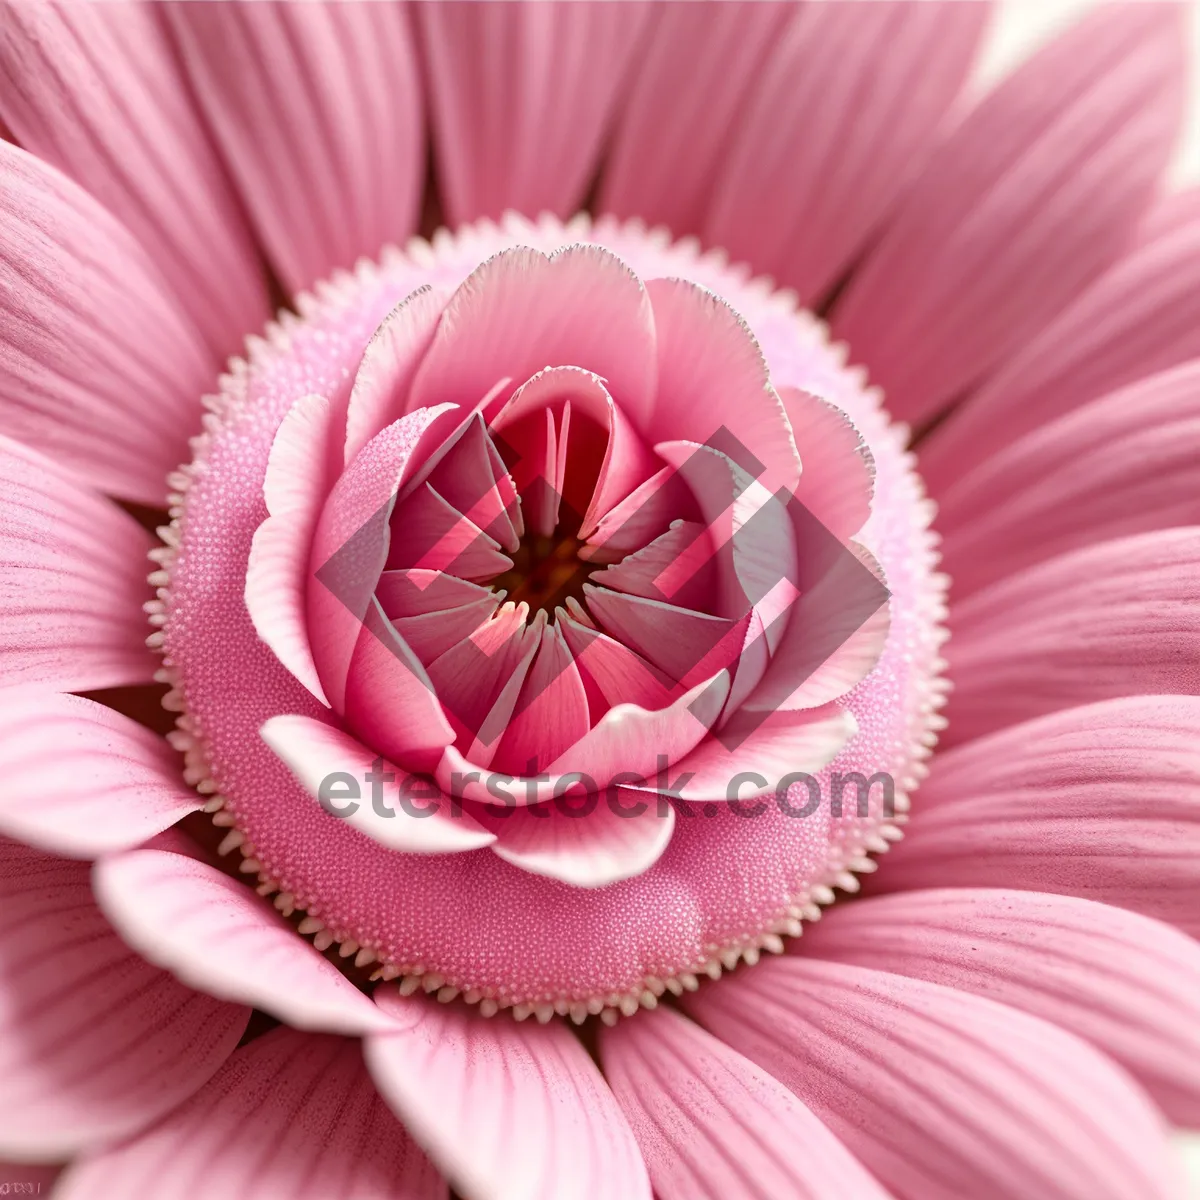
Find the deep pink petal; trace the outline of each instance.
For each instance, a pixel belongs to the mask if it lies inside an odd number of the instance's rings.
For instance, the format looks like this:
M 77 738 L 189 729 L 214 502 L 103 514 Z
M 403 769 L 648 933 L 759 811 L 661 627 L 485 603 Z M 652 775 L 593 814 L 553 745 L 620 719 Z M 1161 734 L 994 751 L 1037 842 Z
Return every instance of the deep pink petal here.
M 328 704 L 313 659 L 306 623 L 307 580 L 312 541 L 329 484 L 328 451 L 335 425 L 335 409 L 324 396 L 312 395 L 298 399 L 283 420 L 273 442 L 263 488 L 269 516 L 254 534 L 246 575 L 245 604 L 259 636 L 273 651 L 282 664 L 321 702 Z
M 492 850 L 506 861 L 532 873 L 559 880 L 575 887 L 596 888 L 630 878 L 651 868 L 668 846 L 675 823 L 675 808 L 654 796 L 614 786 L 588 796 L 563 793 L 563 799 L 555 804 L 515 807 L 506 811 L 486 810 L 480 820 L 498 836 Z
M 839 4 L 804 7 L 780 34 L 724 153 L 704 227 L 705 240 L 798 292 L 805 303 L 819 298 L 844 270 L 914 173 L 926 161 L 943 121 L 968 72 L 989 12 L 985 4 L 919 3 L 849 7 Z
M 886 1200 L 887 1194 L 810 1109 L 768 1073 L 675 1011 L 660 1008 L 601 1031 L 600 1052 L 604 1072 L 635 1134 L 657 1195 L 663 1200 L 769 1200 L 828 1200 L 834 1196 L 868 1200 Z
M 228 1200 L 232 1197 L 283 1200 L 446 1200 L 447 1186 L 375 1092 L 355 1041 L 277 1028 L 238 1050 L 202 1090 L 157 1126 L 130 1141 L 76 1163 L 65 1175 L 55 1195 L 70 1200 L 113 1200 L 117 1197 L 154 1196 L 156 1200 Z
M 960 742 L 1040 714 L 1101 699 L 1143 693 L 1196 693 L 1200 682 L 1200 527 L 1183 527 L 1111 540 L 1064 554 L 983 589 L 951 609 L 951 639 L 946 652 L 955 686 L 945 713 L 950 723 L 945 739 Z
M 234 1049 L 249 1017 L 249 1010 L 191 990 L 129 949 L 97 909 L 91 890 L 88 865 L 53 857 L 0 838 L 0 896 L 5 918 L 0 935 L 0 1026 L 0 1155 L 36 1160 L 59 1159 L 131 1133 L 160 1117 L 201 1086 Z
M 1180 124 L 1185 76 L 1182 10 L 1173 5 L 1116 4 L 1101 7 L 1017 69 L 958 126 L 919 177 L 835 310 L 834 328 L 886 394 L 890 413 L 915 421 L 930 416 L 1028 340 L 1127 247 L 1167 160 Z
M 583 1047 L 561 1020 L 545 1025 L 486 1019 L 462 1006 L 443 1005 L 423 996 L 402 997 L 393 988 L 380 991 L 378 1002 L 399 1030 L 366 1039 L 366 1062 L 384 1098 L 458 1189 L 478 1200 L 650 1200 L 650 1186 L 634 1138 L 609 1089 Z
M 240 349 L 246 333 L 261 328 L 269 314 L 264 277 L 242 212 L 174 61 L 172 48 L 156 13 L 144 4 L 125 3 L 97 5 L 9 5 L 0 39 L 0 117 L 19 145 L 74 178 L 135 234 L 205 338 L 216 360 Z
M 431 93 L 430 102 L 440 186 L 450 226 L 483 216 L 497 218 L 508 208 L 533 216 L 547 210 L 565 218 L 572 215 L 584 198 L 650 6 L 643 4 L 531 5 L 502 1 L 483 5 L 416 5 Z
M 430 786 L 387 762 L 346 733 L 306 716 L 284 715 L 271 718 L 262 728 L 262 737 L 286 763 L 308 792 L 317 797 L 324 783 L 334 774 L 350 777 L 359 800 L 336 799 L 337 817 L 377 842 L 398 852 L 442 854 L 475 849 L 492 843 L 495 838 L 465 813 L 451 813 L 448 797 L 430 795 Z M 375 808 L 366 779 L 375 763 L 389 776 L 380 807 L 390 816 L 381 816 Z M 406 788 L 409 804 L 398 803 L 399 790 Z M 344 780 L 336 795 L 344 797 L 349 788 Z M 353 811 L 343 811 L 353 805 Z
M 111 709 L 72 694 L 0 692 L 0 725 L 5 731 L 0 747 L 0 822 L 4 834 L 70 857 L 90 858 L 139 844 L 201 806 L 197 792 L 183 786 L 179 761 L 163 738 Z
M 1200 934 L 1200 915 L 1195 902 L 1200 873 L 1200 698 L 1192 696 L 1138 697 L 1079 707 L 1013 727 L 937 756 L 904 841 L 890 855 L 877 885 L 885 890 L 943 886 L 1009 887 L 1079 896 L 1133 909 Z
M 1126 1067 L 1147 1089 L 1175 1124 L 1195 1126 L 1200 1119 L 1200 943 L 1161 922 L 1092 901 L 1033 892 L 969 887 L 935 889 L 867 899 L 856 904 L 835 906 L 804 937 L 802 949 L 818 957 L 891 971 L 983 995 L 1023 1010 L 1083 1036 Z
M 1177 1195 L 1169 1145 L 1159 1113 L 1121 1070 L 1075 1035 L 1003 1004 L 931 983 L 855 966 L 791 957 L 769 961 L 685 999 L 685 1009 L 731 1046 L 770 1072 L 800 1097 L 886 1187 L 903 1196 L 932 1200 L 1003 1200 L 1031 1195 L 1050 1200 L 1149 1200 Z
M 1093 400 L 1164 369 L 1200 356 L 1200 207 L 1195 196 L 1186 196 L 1178 214 L 1168 207 L 1153 225 L 1154 232 L 1120 258 L 1011 359 L 920 447 L 921 471 L 939 502 L 948 488 L 974 471 L 1000 449 Z
M 146 581 L 151 537 L 133 519 L 74 480 L 67 472 L 36 452 L 0 435 L 0 556 L 8 572 L 0 593 L 0 686 L 37 685 L 69 690 L 86 690 L 150 682 L 156 662 L 144 643 L 149 629 L 142 607 L 151 593 Z
M 792 13 L 789 5 L 736 2 L 713 5 L 703 0 L 684 0 L 658 6 L 647 32 L 646 47 L 634 73 L 612 139 L 600 194 L 599 211 L 667 226 L 674 236 L 700 233 L 707 202 L 716 184 L 727 139 L 741 128 L 738 118 L 772 45 Z
M 596 246 L 570 246 L 549 257 L 525 246 L 507 250 L 486 261 L 467 278 L 448 303 L 430 349 L 413 383 L 409 408 L 452 402 L 473 410 L 503 379 L 528 380 L 548 365 L 579 365 L 603 378 L 610 393 L 637 425 L 635 414 L 649 411 L 654 403 L 656 373 L 654 319 L 647 293 L 635 275 L 613 254 Z
M 939 496 L 943 567 L 950 575 L 956 601 L 1030 565 L 1092 543 L 1153 530 L 1200 523 L 1200 364 L 1200 360 L 1129 385 L 1037 428 L 999 450 Z
M 406 240 L 415 225 L 425 170 L 420 91 L 415 53 L 404 9 L 391 3 L 363 4 L 175 5 L 167 10 L 184 64 L 201 106 L 268 255 L 289 288 L 300 289 L 340 268 L 350 268 L 360 256 L 376 257 L 384 244 Z
M 201 861 L 165 850 L 139 849 L 97 862 L 93 878 L 98 903 L 126 941 L 151 962 L 210 994 L 259 1007 L 295 1027 L 359 1034 L 387 1024 L 365 996 L 291 928 L 252 889 Z
M 0 404 L 0 431 L 37 447 L 103 490 L 157 507 L 164 506 L 167 473 L 190 458 L 187 439 L 199 428 L 201 395 L 214 383 L 210 354 L 194 325 L 167 291 L 156 266 L 124 227 L 76 184 L 49 165 L 0 140 L 0 374 L 5 382 Z

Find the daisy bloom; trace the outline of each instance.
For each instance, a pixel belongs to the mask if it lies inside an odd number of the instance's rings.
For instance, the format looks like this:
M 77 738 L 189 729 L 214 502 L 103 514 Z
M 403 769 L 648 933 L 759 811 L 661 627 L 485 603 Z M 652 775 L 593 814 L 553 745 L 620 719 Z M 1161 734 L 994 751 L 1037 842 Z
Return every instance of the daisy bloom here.
M 1181 128 L 1187 72 L 1183 8 L 1162 2 L 1101 5 L 985 90 L 973 74 L 990 8 L 978 3 L 21 3 L 0 9 L 0 981 L 0 1191 L 87 1200 L 887 1200 L 1172 1200 L 1183 1192 L 1170 1129 L 1200 1126 L 1200 201 L 1161 182 Z

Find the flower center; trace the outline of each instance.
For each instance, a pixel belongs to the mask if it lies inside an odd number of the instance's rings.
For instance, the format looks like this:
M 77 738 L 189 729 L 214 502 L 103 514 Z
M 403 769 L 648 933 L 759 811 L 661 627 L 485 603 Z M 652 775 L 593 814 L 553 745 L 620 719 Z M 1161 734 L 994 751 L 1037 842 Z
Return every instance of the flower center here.
M 189 774 L 248 871 L 282 912 L 305 911 L 300 930 L 390 980 L 524 1016 L 614 1017 L 783 946 L 896 837 L 938 723 L 942 593 L 925 499 L 899 432 L 814 319 L 722 262 L 629 225 L 512 221 L 413 246 L 307 296 L 223 379 L 191 461 L 174 480 L 183 499 L 156 577 L 165 601 L 162 649 Z

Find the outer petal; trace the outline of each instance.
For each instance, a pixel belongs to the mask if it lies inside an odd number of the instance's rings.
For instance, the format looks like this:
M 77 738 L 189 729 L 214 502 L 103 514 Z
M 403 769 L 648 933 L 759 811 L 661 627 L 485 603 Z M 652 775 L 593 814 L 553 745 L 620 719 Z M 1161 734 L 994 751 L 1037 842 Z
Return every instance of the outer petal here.
M 149 682 L 156 666 L 145 644 L 147 626 L 141 607 L 148 595 L 146 557 L 153 539 L 130 517 L 74 481 L 69 474 L 39 454 L 0 435 L 0 558 L 8 567 L 0 589 L 0 686 L 35 685 L 75 691 Z
M 0 828 L 6 834 L 70 857 L 90 858 L 138 845 L 200 806 L 196 792 L 182 785 L 177 759 L 163 738 L 113 710 L 79 696 L 50 693 L 30 694 L 0 691 L 0 727 L 5 731 L 0 746 Z
M 939 497 L 943 566 L 952 578 L 955 600 L 1035 563 L 1097 541 L 1200 521 L 1200 360 L 1119 390 L 1034 430 L 996 453 Z
M 1043 713 L 1104 698 L 1143 693 L 1194 693 L 1200 688 L 1200 527 L 1185 527 L 1112 540 L 1062 555 L 993 585 L 952 608 L 951 641 L 946 651 L 955 685 L 947 710 L 947 740 L 961 741 Z
M 1052 321 L 921 445 L 921 471 L 938 500 L 946 489 L 976 470 L 987 458 L 1043 425 L 1129 383 L 1200 355 L 1200 203 L 1190 194 L 1177 206 L 1160 204 L 1161 212 L 1152 211 L 1151 235 L 1123 256 Z
M 459 1190 L 481 1200 L 650 1200 L 650 1186 L 633 1135 L 594 1063 L 563 1022 L 540 1025 L 486 1019 L 460 1005 L 443 1005 L 421 996 L 404 998 L 391 988 L 380 993 L 379 1004 L 401 1028 L 395 1033 L 367 1038 L 366 1061 L 381 1093 Z
M 889 857 L 878 886 L 888 890 L 935 886 L 1002 886 L 1081 896 L 1130 908 L 1200 933 L 1196 899 L 1200 870 L 1200 696 L 1130 697 L 1073 709 L 1019 725 L 938 756 L 905 839 Z
M 427 68 L 440 188 L 451 226 L 482 216 L 497 217 L 509 207 L 531 216 L 548 209 L 564 219 L 577 209 L 589 183 L 649 7 L 643 4 L 531 4 L 498 1 L 486 4 L 436 4 L 416 6 Z
M 94 885 L 100 905 L 126 941 L 151 961 L 210 993 L 252 1004 L 297 1027 L 359 1034 L 388 1024 L 371 1004 L 332 964 L 323 958 L 249 888 L 201 861 L 165 850 L 143 849 L 121 854 L 95 864 Z
M 0 1155 L 25 1159 L 60 1159 L 137 1130 L 167 1112 L 204 1083 L 233 1050 L 247 1022 L 250 1010 L 190 990 L 131 951 L 102 916 L 91 895 L 88 865 L 51 857 L 16 843 L 0 840 L 0 887 L 5 921 L 0 936 Z
M 239 188 L 259 236 L 280 275 L 292 290 L 305 287 L 339 267 L 349 269 L 360 255 L 375 257 L 384 244 L 405 239 L 413 230 L 424 173 L 421 102 L 416 61 L 404 11 L 398 5 L 383 2 L 364 4 L 173 4 L 167 11 L 197 97 Z
M 836 308 L 834 326 L 888 396 L 889 411 L 909 421 L 927 417 L 981 378 L 1003 355 L 1024 343 L 1128 245 L 1171 150 L 1179 126 L 1185 74 L 1182 10 L 1173 5 L 1105 5 L 1019 68 L 970 114 L 937 152 Z
M 898 1194 L 929 1200 L 1002 1200 L 1036 1195 L 1041 1200 L 1148 1200 L 1176 1195 L 1167 1139 L 1156 1109 L 1115 1065 L 1074 1035 L 1006 1006 L 956 990 L 884 972 L 802 958 L 772 960 L 685 1000 L 685 1009 L 734 1048 L 778 1077 L 814 1111 L 879 1180 Z
M 186 441 L 200 421 L 200 397 L 212 382 L 211 358 L 197 331 L 166 290 L 157 269 L 128 231 L 91 197 L 57 170 L 0 140 L 0 431 L 40 448 L 99 487 L 127 498 L 157 506 L 164 504 L 166 473 L 190 458 Z
M 631 1124 L 647 1164 L 656 1195 L 665 1200 L 816 1200 L 838 1196 L 866 1200 L 885 1200 L 887 1194 L 818 1118 L 776 1079 L 690 1021 L 669 1009 L 658 1009 L 601 1031 L 600 1052 L 606 1076 Z
M 157 265 L 218 358 L 236 351 L 247 332 L 262 327 L 268 315 L 263 275 L 243 215 L 173 59 L 172 48 L 154 9 L 140 3 L 50 5 L 6 4 L 0 38 L 0 116 L 19 144 L 75 179 L 128 226 Z
M 657 861 L 668 846 L 675 824 L 675 810 L 669 803 L 657 804 L 657 797 L 611 787 L 602 795 L 566 797 L 555 805 L 521 806 L 497 813 L 489 820 L 485 814 L 484 823 L 496 831 L 495 854 L 521 868 L 578 887 L 602 887 L 643 873 Z
M 399 852 L 443 854 L 481 848 L 496 839 L 467 814 L 452 810 L 448 796 L 428 796 L 429 785 L 380 758 L 350 735 L 320 721 L 305 716 L 283 715 L 271 718 L 262 728 L 262 737 L 286 763 L 306 789 L 316 796 L 333 774 L 346 777 L 355 784 L 357 799 L 344 808 L 339 798 L 337 816 L 382 845 Z M 359 786 L 371 773 L 375 763 L 390 778 L 384 801 L 388 815 L 382 818 Z M 409 799 L 394 808 L 397 788 Z M 402 791 L 418 784 L 422 787 L 409 792 Z
M 124 1144 L 78 1163 L 68 1171 L 55 1195 L 70 1200 L 112 1200 L 116 1197 L 153 1196 L 158 1200 L 227 1200 L 231 1197 L 283 1200 L 445 1200 L 447 1185 L 377 1097 L 354 1041 L 278 1028 L 242 1047 L 199 1093 L 155 1128 Z
M 989 13 L 986 4 L 899 3 L 893 4 L 805 6 L 785 29 L 756 81 L 734 138 L 726 145 L 704 228 L 705 240 L 798 291 L 803 302 L 815 300 L 833 284 L 930 151 L 940 127 L 967 74 Z
M 983 995 L 1041 1017 L 1088 1039 L 1123 1065 L 1144 1084 L 1175 1124 L 1195 1126 L 1200 1120 L 1200 943 L 1163 923 L 1092 901 L 1038 893 L 970 887 L 936 889 L 875 898 L 833 908 L 805 936 L 802 948 L 818 957 L 891 971 Z
M 600 193 L 599 210 L 667 226 L 675 236 L 700 233 L 707 201 L 717 180 L 724 145 L 736 127 L 746 96 L 752 88 L 773 45 L 794 12 L 792 5 L 733 2 L 714 5 L 705 0 L 679 0 L 658 6 L 647 30 L 647 47 L 629 82 L 629 90 L 615 131 Z

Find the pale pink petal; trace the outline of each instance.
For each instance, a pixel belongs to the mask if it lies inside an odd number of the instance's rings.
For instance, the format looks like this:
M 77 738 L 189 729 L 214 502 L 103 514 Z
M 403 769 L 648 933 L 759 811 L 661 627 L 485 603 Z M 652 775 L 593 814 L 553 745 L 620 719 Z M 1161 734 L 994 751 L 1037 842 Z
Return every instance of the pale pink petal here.
M 1185 527 L 1114 539 L 1064 554 L 985 588 L 952 608 L 950 641 L 946 650 L 955 687 L 946 710 L 948 740 L 963 741 L 1039 714 L 1110 697 L 1150 693 L 1196 693 L 1200 685 L 1200 527 Z
M 1193 696 L 1139 696 L 1075 708 L 1007 729 L 938 756 L 904 840 L 889 857 L 878 883 L 885 890 L 941 886 L 1008 887 L 1073 895 L 1130 908 L 1200 934 L 1200 914 L 1195 899 L 1200 882 L 1200 698 Z
M 113 1200 L 117 1197 L 153 1196 L 157 1200 L 330 1200 L 445 1200 L 448 1187 L 376 1093 L 355 1041 L 278 1028 L 240 1048 L 202 1090 L 158 1125 L 130 1141 L 80 1161 L 68 1170 L 55 1194 L 63 1200 Z
M 1121 1070 L 1075 1035 L 1003 1004 L 938 985 L 856 966 L 791 957 L 769 961 L 684 999 L 684 1009 L 732 1047 L 771 1073 L 799 1096 L 881 1183 L 898 1195 L 923 1200 L 1003 1200 L 1035 1196 L 1042 1200 L 1166 1200 L 1177 1195 L 1166 1131 L 1157 1110 Z
M 376 589 L 376 596 L 385 614 L 393 621 L 471 605 L 497 594 L 487 587 L 461 580 L 443 573 L 419 569 L 384 571 Z
M 1005 362 L 991 379 L 921 445 L 921 471 L 939 501 L 947 488 L 978 469 L 990 456 L 1039 427 L 1125 385 L 1200 355 L 1200 203 L 1191 195 L 1182 213 L 1173 221 L 1164 215 L 1154 236 L 1146 238 L 1118 260 L 1028 343 L 1022 351 Z
M 175 63 L 171 45 L 154 9 L 139 3 L 29 5 L 9 4 L 0 34 L 0 119 L 21 146 L 75 179 L 136 235 L 204 336 L 216 360 L 240 349 L 246 333 L 261 328 L 269 315 L 264 277 L 241 210 Z
M 192 322 L 166 290 L 158 270 L 129 232 L 73 181 L 22 150 L 0 140 L 0 372 L 5 382 L 0 404 L 0 432 L 34 445 L 100 488 L 132 500 L 163 507 L 167 473 L 191 457 L 187 439 L 199 428 L 201 395 L 214 384 L 211 356 Z
M 488 594 L 461 606 L 407 617 L 389 618 L 396 631 L 422 663 L 427 665 L 473 633 L 493 615 L 502 599 L 500 594 L 489 590 Z
M 645 285 L 652 303 L 658 359 L 658 392 L 649 411 L 633 407 L 615 390 L 618 401 L 625 403 L 631 419 L 648 443 L 698 443 L 725 454 L 772 494 L 782 487 L 793 488 L 801 472 L 794 441 L 780 398 L 769 382 L 766 363 L 760 348 L 744 319 L 717 295 L 682 279 L 655 279 Z M 726 504 L 732 499 L 726 484 Z
M 0 1155 L 36 1160 L 59 1159 L 131 1133 L 160 1117 L 201 1086 L 233 1051 L 246 1025 L 250 1010 L 191 990 L 131 951 L 102 916 L 91 894 L 88 864 L 56 858 L 0 838 L 0 902 L 5 913 L 0 942 Z
M 819 957 L 897 972 L 979 994 L 1034 1014 L 1084 1037 L 1126 1067 L 1147 1089 L 1175 1124 L 1196 1126 L 1200 1117 L 1200 943 L 1161 922 L 1092 901 L 1033 892 L 967 887 L 935 889 L 868 899 L 856 904 L 835 906 L 804 936 L 803 950 Z
M 140 849 L 103 859 L 94 866 L 93 883 L 99 904 L 124 939 L 145 958 L 206 993 L 257 1007 L 296 1027 L 358 1034 L 387 1024 L 368 999 L 245 884 L 196 859 L 159 849 Z
M 939 496 L 938 529 L 942 536 L 943 569 L 949 573 L 956 601 L 1027 566 L 1094 542 L 1158 529 L 1200 523 L 1200 365 L 1200 360 L 1134 383 L 1033 430 L 999 450 Z
M 1176 230 L 1194 225 L 1200 215 L 1200 188 L 1193 186 L 1178 192 L 1169 192 L 1161 195 L 1146 213 L 1138 229 L 1138 245 L 1155 241 L 1159 238 L 1172 235 Z
M 675 1011 L 660 1008 L 601 1031 L 600 1054 L 605 1075 L 633 1129 L 657 1195 L 662 1200 L 756 1200 L 828 1200 L 832 1197 L 853 1197 L 857 1200 L 886 1200 L 887 1194 L 808 1107 L 765 1071 Z
M 446 293 L 427 286 L 415 292 L 394 308 L 375 331 L 367 345 L 355 376 L 347 411 L 344 461 L 347 466 L 363 446 L 386 426 L 408 411 L 408 393 L 417 368 L 431 341 L 447 299 Z
M 926 161 L 943 121 L 968 72 L 987 17 L 986 4 L 910 3 L 855 6 L 837 4 L 804 6 L 783 31 L 754 84 L 735 136 L 726 145 L 704 228 L 705 240 L 798 291 L 804 302 L 815 301 L 836 282 L 915 171 Z
M 338 810 L 334 815 L 385 847 L 404 853 L 445 854 L 475 849 L 492 843 L 496 838 L 465 813 L 451 811 L 449 797 L 432 794 L 428 781 L 421 780 L 396 767 L 346 733 L 305 716 L 283 715 L 271 718 L 262 728 L 262 736 L 314 798 L 333 775 L 341 776 L 342 787 L 330 794 Z M 385 816 L 375 807 L 366 779 L 375 763 L 385 775 L 380 804 Z M 408 803 L 399 802 L 400 789 L 407 788 Z M 346 798 L 350 781 L 357 799 Z
M 109 708 L 73 694 L 0 692 L 0 727 L 5 731 L 0 746 L 0 827 L 4 834 L 70 857 L 90 858 L 139 844 L 201 806 L 197 792 L 183 785 L 179 761 L 162 737 Z
M 634 1138 L 600 1072 L 563 1021 L 540 1024 L 485 1019 L 463 1006 L 443 1005 L 423 996 L 401 997 L 394 988 L 381 991 L 377 1000 L 399 1031 L 366 1039 L 365 1061 L 386 1101 L 457 1188 L 475 1200 L 650 1200 L 650 1187 Z
M 646 36 L 646 47 L 632 77 L 614 134 L 601 188 L 599 210 L 666 226 L 675 237 L 700 233 L 707 201 L 718 179 L 722 153 L 731 134 L 742 131 L 738 120 L 745 98 L 761 72 L 763 62 L 791 14 L 791 5 L 736 2 L 713 5 L 706 0 L 682 0 L 657 6 Z
M 621 641 L 599 632 L 567 615 L 558 615 L 557 622 L 571 650 L 589 698 L 589 710 L 593 720 L 599 720 L 609 708 L 622 703 L 632 703 L 646 709 L 657 709 L 669 705 L 673 698 L 673 682 Z
M 245 604 L 258 634 L 285 667 L 322 703 L 328 704 L 313 659 L 306 624 L 306 600 L 311 544 L 329 484 L 329 446 L 335 423 L 334 408 L 324 396 L 314 395 L 299 398 L 284 418 L 272 444 L 263 490 L 269 516 L 254 533 L 246 574 Z
M 144 643 L 150 628 L 141 607 L 152 594 L 146 582 L 152 538 L 133 519 L 77 482 L 64 470 L 33 450 L 0 435 L 0 558 L 7 566 L 0 588 L 0 686 L 37 685 L 69 690 L 85 690 L 151 682 L 156 661 Z
M 570 217 L 583 200 L 650 8 L 647 4 L 530 4 L 500 1 L 486 4 L 415 5 L 427 69 L 439 185 L 450 226 L 483 216 L 496 218 L 509 208 L 533 216 L 543 211 Z
M 604 379 L 614 399 L 637 425 L 635 414 L 648 412 L 655 403 L 655 327 L 649 299 L 639 279 L 613 254 L 596 246 L 570 246 L 549 257 L 525 246 L 498 253 L 475 270 L 452 296 L 411 389 L 409 408 L 452 402 L 473 409 L 502 379 L 528 380 L 548 365 L 580 365 Z
M 398 5 L 383 2 L 366 4 L 180 4 L 166 10 L 197 99 L 235 180 L 263 246 L 289 289 L 300 289 L 340 268 L 350 268 L 360 256 L 376 257 L 386 243 L 405 240 L 414 230 L 425 169 L 420 91 L 416 58 L 405 11 Z
M 937 151 L 835 308 L 834 329 L 886 393 L 889 411 L 906 420 L 925 419 L 979 380 L 1005 355 L 1021 346 L 1125 249 L 1165 167 L 1180 124 L 1185 79 L 1183 10 L 1173 5 L 1103 5 L 1016 70 L 964 120 Z

